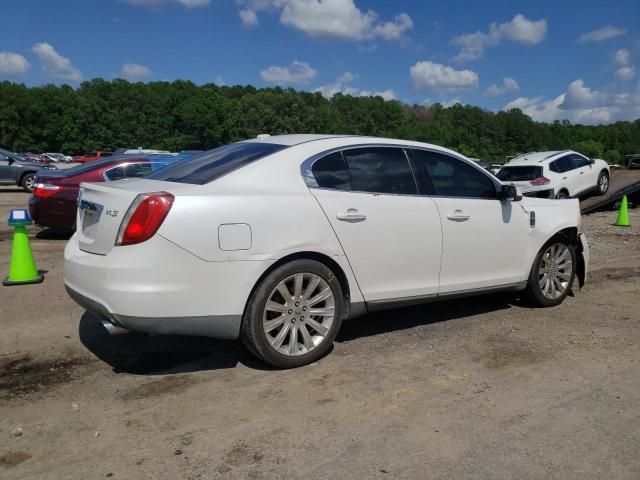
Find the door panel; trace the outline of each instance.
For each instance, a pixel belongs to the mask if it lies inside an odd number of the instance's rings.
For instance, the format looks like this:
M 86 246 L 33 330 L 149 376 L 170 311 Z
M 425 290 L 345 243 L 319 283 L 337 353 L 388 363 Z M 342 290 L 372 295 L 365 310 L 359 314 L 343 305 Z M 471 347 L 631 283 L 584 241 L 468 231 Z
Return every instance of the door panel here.
M 437 294 L 441 259 L 442 239 L 439 214 L 434 201 L 430 197 L 372 194 L 320 189 L 311 189 L 335 231 L 348 259 L 366 301 L 371 301 Z
M 468 162 L 443 153 L 416 149 L 411 152 L 418 171 L 431 190 L 440 215 L 443 235 L 443 249 L 439 293 L 445 293 L 504 285 L 519 282 L 525 279 L 529 272 L 529 266 L 525 264 L 529 230 L 529 213 L 517 202 L 499 201 L 498 196 L 499 182 L 484 171 Z
M 525 262 L 528 241 L 529 225 L 529 216 L 518 202 L 502 202 L 498 200 L 471 198 L 435 198 L 442 220 L 443 242 L 443 252 L 440 279 L 440 293 L 454 292 L 460 290 L 469 290 L 515 283 L 525 280 L 530 268 Z

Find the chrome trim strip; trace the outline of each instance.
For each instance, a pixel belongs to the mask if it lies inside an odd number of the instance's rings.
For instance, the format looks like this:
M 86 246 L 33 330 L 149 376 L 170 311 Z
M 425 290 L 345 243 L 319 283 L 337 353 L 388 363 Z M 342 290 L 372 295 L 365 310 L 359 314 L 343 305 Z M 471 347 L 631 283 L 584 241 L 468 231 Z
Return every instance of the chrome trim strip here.
M 369 312 L 422 304 L 431 302 L 491 293 L 507 291 L 518 291 L 526 289 L 527 281 L 526 281 L 487 287 L 434 294 L 378 300 L 366 302 L 366 305 Z

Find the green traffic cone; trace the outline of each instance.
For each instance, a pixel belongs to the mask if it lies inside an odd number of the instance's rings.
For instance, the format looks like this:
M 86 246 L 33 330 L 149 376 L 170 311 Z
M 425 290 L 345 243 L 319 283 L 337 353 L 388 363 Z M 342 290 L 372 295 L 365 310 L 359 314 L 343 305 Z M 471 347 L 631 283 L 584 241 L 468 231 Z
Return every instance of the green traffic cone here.
M 620 206 L 615 226 L 629 227 L 630 225 L 628 209 L 628 201 L 626 195 L 624 195 Z
M 15 285 L 39 283 L 43 281 L 44 276 L 38 272 L 33 256 L 26 227 L 32 223 L 26 211 L 22 210 L 13 210 L 8 223 L 15 228 L 13 236 L 12 250 L 8 277 L 3 281 L 3 285 L 8 286 Z

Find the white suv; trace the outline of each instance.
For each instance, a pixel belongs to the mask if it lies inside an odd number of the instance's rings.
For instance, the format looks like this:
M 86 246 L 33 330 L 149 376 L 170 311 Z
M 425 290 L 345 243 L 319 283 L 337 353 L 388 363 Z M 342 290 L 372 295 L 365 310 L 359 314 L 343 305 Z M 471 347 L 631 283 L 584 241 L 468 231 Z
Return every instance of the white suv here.
M 605 194 L 609 187 L 610 172 L 608 164 L 604 160 L 598 159 L 590 159 L 574 151 L 567 150 L 563 151 L 532 152 L 521 155 L 510 160 L 500 171 L 498 176 L 502 181 L 519 187 L 525 196 L 564 199 L 578 196 L 591 191 L 595 191 L 601 195 Z

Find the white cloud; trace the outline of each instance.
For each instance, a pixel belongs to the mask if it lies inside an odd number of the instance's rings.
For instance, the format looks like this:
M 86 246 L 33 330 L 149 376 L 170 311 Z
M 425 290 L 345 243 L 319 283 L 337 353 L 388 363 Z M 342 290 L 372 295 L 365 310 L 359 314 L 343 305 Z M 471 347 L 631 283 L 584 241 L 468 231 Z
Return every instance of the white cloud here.
M 285 67 L 277 66 L 271 66 L 261 71 L 261 78 L 267 82 L 278 85 L 287 85 L 300 84 L 304 85 L 308 84 L 314 79 L 318 72 L 307 63 L 294 60 L 290 65 Z
M 519 91 L 519 86 L 517 82 L 511 77 L 504 77 L 501 85 L 493 84 L 489 86 L 485 92 L 485 96 L 495 97 L 499 97 L 508 95 L 515 92 Z
M 409 69 L 413 88 L 416 91 L 430 91 L 455 90 L 473 88 L 478 85 L 478 74 L 471 70 L 456 70 L 452 67 L 428 61 L 419 61 Z
M 633 79 L 635 75 L 635 66 L 626 66 L 619 68 L 615 73 L 615 75 L 620 79 L 624 81 L 627 81 Z
M 528 19 L 521 14 L 517 14 L 512 20 L 499 24 L 495 22 L 490 25 L 488 33 L 479 31 L 458 36 L 453 39 L 452 43 L 462 48 L 454 60 L 465 61 L 478 59 L 482 56 L 486 48 L 496 46 L 503 40 L 510 41 L 527 45 L 534 45 L 540 43 L 546 37 L 547 29 L 547 23 L 545 19 L 534 21 Z
M 629 50 L 625 49 L 620 49 L 616 51 L 614 58 L 616 63 L 620 65 L 626 65 L 629 63 L 630 59 L 630 54 Z
M 150 77 L 152 75 L 152 71 L 147 67 L 142 65 L 136 64 L 128 64 L 123 65 L 121 73 L 121 77 L 128 80 L 132 82 L 139 81 L 146 78 Z
M 210 0 L 120 0 L 126 3 L 133 5 L 147 8 L 156 9 L 167 5 L 174 4 L 179 4 L 185 7 L 190 8 L 195 8 L 208 6 L 210 4 Z
M 351 85 L 357 76 L 348 71 L 346 71 L 333 82 L 316 88 L 312 91 L 321 93 L 325 97 L 330 99 L 337 93 L 354 96 L 379 96 L 388 101 L 398 99 L 393 89 L 379 90 L 361 90 Z
M 379 21 L 378 14 L 372 10 L 363 11 L 358 8 L 353 0 L 235 0 L 240 5 L 246 6 L 253 11 L 273 10 L 280 13 L 280 22 L 284 25 L 295 29 L 315 38 L 332 38 L 357 41 L 380 39 L 395 40 L 402 38 L 406 32 L 413 27 L 413 20 L 405 13 L 400 13 L 392 20 L 384 22 Z
M 30 67 L 29 63 L 24 56 L 16 53 L 10 52 L 0 52 L 0 74 L 11 75 L 15 75 L 25 73 Z
M 55 50 L 53 46 L 45 42 L 41 42 L 35 44 L 32 50 L 39 59 L 44 71 L 49 74 L 60 79 L 78 82 L 82 80 L 82 74 L 71 62 L 68 58 L 62 56 Z
M 581 34 L 578 40 L 580 43 L 593 42 L 597 42 L 602 41 L 620 36 L 625 34 L 627 30 L 617 27 L 608 25 L 602 28 Z
M 225 86 L 226 84 L 226 83 L 222 75 L 217 75 L 214 80 L 214 83 L 218 86 Z
M 570 84 L 564 101 L 560 107 L 564 109 L 570 109 L 591 108 L 605 105 L 607 102 L 606 95 L 601 92 L 593 90 L 585 85 L 583 79 L 577 79 Z
M 245 9 L 241 9 L 238 13 L 241 19 L 242 25 L 249 28 L 259 25 L 259 21 L 255 11 L 249 8 Z
M 580 78 L 570 84 L 567 91 L 553 99 L 549 100 L 539 97 L 532 98 L 520 97 L 508 103 L 502 110 L 517 108 L 537 121 L 548 122 L 565 119 L 578 123 L 594 124 L 615 122 L 621 120 L 634 120 L 640 116 L 640 83 L 635 93 L 616 93 L 594 90 L 586 86 Z
M 356 76 L 347 70 L 333 82 L 316 88 L 312 91 L 321 93 L 325 97 L 331 99 L 335 94 L 339 93 L 348 94 L 356 97 L 359 91 L 357 88 L 351 86 L 350 84 L 355 80 Z
M 395 93 L 393 89 L 385 89 L 387 90 L 377 91 L 363 90 L 359 92 L 357 96 L 365 97 L 366 96 L 375 97 L 379 96 L 383 98 L 383 99 L 387 101 L 394 100 L 397 98 Z
M 405 32 L 413 27 L 413 22 L 409 15 L 402 13 L 395 17 L 393 21 L 384 22 L 384 23 L 376 26 L 373 30 L 373 37 L 378 36 L 387 40 L 393 40 L 402 38 Z

